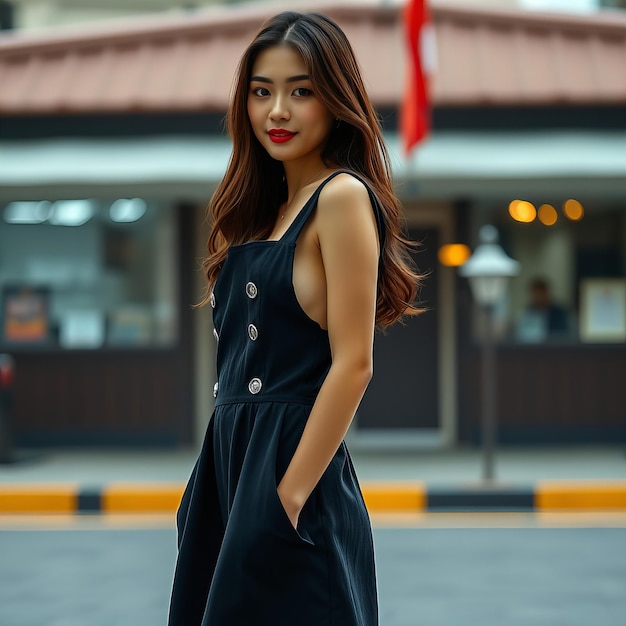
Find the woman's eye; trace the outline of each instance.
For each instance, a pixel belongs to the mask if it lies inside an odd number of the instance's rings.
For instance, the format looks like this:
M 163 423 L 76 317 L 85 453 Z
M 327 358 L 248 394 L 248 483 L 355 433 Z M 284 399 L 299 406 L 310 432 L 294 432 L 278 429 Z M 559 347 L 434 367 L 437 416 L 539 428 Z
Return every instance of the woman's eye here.
M 300 97 L 304 97 L 312 95 L 312 91 L 311 90 L 306 88 L 301 87 L 296 89 L 295 88 L 294 93 L 295 95 Z
M 269 95 L 269 92 L 267 88 L 262 87 L 252 88 L 252 93 L 257 96 L 265 96 Z

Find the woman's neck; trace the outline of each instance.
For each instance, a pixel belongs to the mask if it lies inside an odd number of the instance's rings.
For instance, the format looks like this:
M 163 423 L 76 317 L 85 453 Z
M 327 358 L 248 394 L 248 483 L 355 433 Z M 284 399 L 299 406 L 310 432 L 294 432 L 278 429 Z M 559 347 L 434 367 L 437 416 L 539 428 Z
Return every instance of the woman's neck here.
M 321 161 L 317 161 L 304 167 L 293 165 L 285 165 L 285 174 L 288 190 L 286 206 L 289 206 L 299 192 L 309 185 L 323 177 L 332 170 Z

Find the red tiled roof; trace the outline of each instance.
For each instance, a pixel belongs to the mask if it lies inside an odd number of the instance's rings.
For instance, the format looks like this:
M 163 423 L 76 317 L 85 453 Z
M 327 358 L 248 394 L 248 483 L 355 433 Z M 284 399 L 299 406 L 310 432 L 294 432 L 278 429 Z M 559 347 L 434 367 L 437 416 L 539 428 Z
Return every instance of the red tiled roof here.
M 263 19 L 287 7 L 263 3 L 214 9 L 179 15 L 144 18 L 87 30 L 68 29 L 41 34 L 13 33 L 0 36 L 0 114 L 30 113 L 35 114 L 147 111 L 225 111 L 238 58 Z M 583 16 L 523 12 L 519 10 L 470 9 L 439 4 L 433 7 L 438 49 L 438 72 L 433 88 L 435 105 L 606 104 L 626 103 L 626 13 L 605 11 Z M 379 106 L 396 106 L 401 98 L 404 69 L 404 50 L 400 6 L 366 2 L 325 2 L 312 3 L 309 9 L 327 13 L 341 24 L 353 44 L 374 102 Z

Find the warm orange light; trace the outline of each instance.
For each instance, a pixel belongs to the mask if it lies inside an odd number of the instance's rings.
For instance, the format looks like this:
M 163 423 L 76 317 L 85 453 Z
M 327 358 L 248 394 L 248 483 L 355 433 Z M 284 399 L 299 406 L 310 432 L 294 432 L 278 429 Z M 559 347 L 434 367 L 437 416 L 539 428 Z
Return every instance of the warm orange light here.
M 552 205 L 548 204 L 543 204 L 539 207 L 538 214 L 539 219 L 545 226 L 551 226 L 555 224 L 558 219 L 558 215 L 556 209 Z
M 578 221 L 582 219 L 584 215 L 584 209 L 581 203 L 574 199 L 567 199 L 563 205 L 563 209 L 565 216 L 569 219 L 573 221 Z
M 509 213 L 514 220 L 524 223 L 530 223 L 536 218 L 537 212 L 533 204 L 527 201 L 519 200 L 513 200 L 509 205 Z
M 517 208 L 520 201 L 521 200 L 515 200 L 511 201 L 508 208 L 510 216 L 515 220 L 519 222 L 518 217 Z
M 456 267 L 465 263 L 472 253 L 470 249 L 466 244 L 449 244 L 441 246 L 438 252 L 438 257 L 441 264 L 445 266 Z

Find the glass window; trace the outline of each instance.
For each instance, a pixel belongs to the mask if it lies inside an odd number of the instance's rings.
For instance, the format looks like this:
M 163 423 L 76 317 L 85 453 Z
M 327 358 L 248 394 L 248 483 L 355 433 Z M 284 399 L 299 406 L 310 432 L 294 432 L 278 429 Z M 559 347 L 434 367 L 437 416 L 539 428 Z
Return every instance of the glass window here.
M 509 211 L 493 208 L 480 211 L 480 222 L 496 224 L 500 233 L 501 244 L 508 254 L 521 263 L 521 274 L 510 281 L 507 298 L 498 311 L 500 335 L 504 338 L 523 343 L 597 341 L 626 341 L 626 213 L 620 207 L 584 205 L 574 200 L 566 203 L 525 207 L 510 206 Z M 517 222 L 511 215 L 523 219 Z
M 169 346 L 177 342 L 177 238 L 174 208 L 135 198 L 131 199 L 98 199 L 16 202 L 3 206 L 0 215 L 0 286 L 2 330 L 0 341 L 5 344 L 45 344 L 62 348 L 136 347 Z

